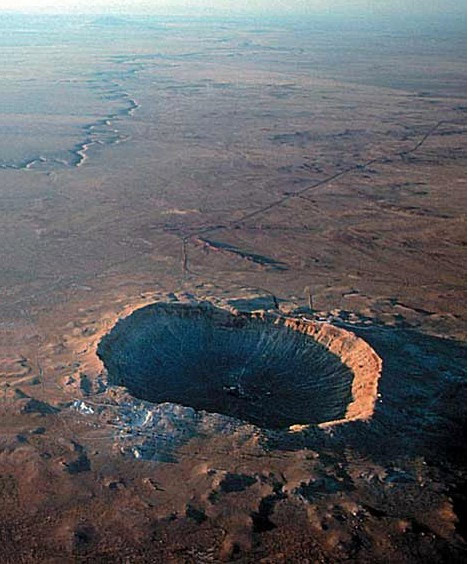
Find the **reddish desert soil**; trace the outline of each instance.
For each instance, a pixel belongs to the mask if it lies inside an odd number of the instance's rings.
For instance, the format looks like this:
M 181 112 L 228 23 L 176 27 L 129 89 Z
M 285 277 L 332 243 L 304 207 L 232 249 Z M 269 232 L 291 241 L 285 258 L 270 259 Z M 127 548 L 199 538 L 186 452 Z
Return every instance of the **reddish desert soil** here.
M 104 80 L 115 81 L 125 110 L 112 120 L 119 136 L 86 149 L 83 163 L 72 150 L 68 165 L 41 161 L 27 169 L 21 162 L 0 169 L 1 313 L 0 561 L 5 562 L 369 562 L 463 562 L 465 557 L 465 128 L 464 67 L 454 51 L 371 35 L 368 51 L 349 62 L 345 55 L 353 36 L 298 35 L 285 28 L 222 27 L 173 24 L 167 37 L 133 30 L 118 43 L 88 44 L 99 56 L 86 67 L 86 50 L 75 55 L 96 88 L 111 88 Z M 106 375 L 94 349 L 120 317 L 155 301 L 194 303 L 204 301 L 240 312 L 255 312 L 338 326 L 366 341 L 383 364 L 377 392 L 371 385 L 373 416 L 337 425 L 274 432 L 171 404 L 154 406 L 133 398 L 122 388 L 106 386 Z M 334 45 L 338 55 L 329 65 L 325 55 Z

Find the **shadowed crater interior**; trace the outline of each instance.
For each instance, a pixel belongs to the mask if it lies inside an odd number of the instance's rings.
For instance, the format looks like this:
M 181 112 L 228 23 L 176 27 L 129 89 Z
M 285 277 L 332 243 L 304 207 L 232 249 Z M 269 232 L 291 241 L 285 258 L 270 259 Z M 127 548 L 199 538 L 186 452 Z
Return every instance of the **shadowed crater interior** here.
M 106 367 L 110 384 L 125 386 L 133 396 L 155 403 L 171 402 L 233 417 L 267 428 L 282 428 L 297 424 L 318 423 L 343 419 L 352 397 L 353 372 L 333 353 L 309 335 L 286 325 L 275 318 L 248 314 L 236 315 L 214 306 L 158 303 L 138 310 L 119 322 L 101 341 L 98 347 L 98 354 Z

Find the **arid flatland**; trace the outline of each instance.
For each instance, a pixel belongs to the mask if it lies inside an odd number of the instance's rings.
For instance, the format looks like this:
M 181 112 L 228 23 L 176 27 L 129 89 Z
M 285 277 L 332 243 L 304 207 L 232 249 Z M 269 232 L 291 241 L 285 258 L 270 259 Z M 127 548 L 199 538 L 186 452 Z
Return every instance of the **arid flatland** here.
M 325 20 L 316 22 L 128 18 L 0 16 L 1 99 L 0 104 L 0 355 L 1 371 L 0 504 L 0 561 L 5 562 L 400 562 L 463 562 L 465 555 L 465 252 L 466 115 L 464 37 L 450 29 L 340 25 Z M 220 401 L 192 406 L 183 393 L 181 402 L 150 403 L 123 387 L 110 385 L 96 349 L 118 320 L 152 303 L 191 305 L 207 302 L 226 311 L 296 319 L 305 324 L 326 323 L 356 334 L 383 361 L 373 415 L 338 425 L 289 429 L 291 409 L 269 429 L 267 413 L 255 394 L 267 394 L 263 379 L 251 385 L 249 411 L 242 410 L 244 389 L 227 381 L 216 393 L 235 395 L 237 414 L 215 410 Z M 357 392 L 346 367 L 343 394 L 330 412 L 339 420 Z M 275 366 L 297 365 L 291 350 L 288 362 L 275 358 Z M 244 345 L 249 362 L 260 346 Z M 298 423 L 307 423 L 310 412 L 302 411 Z M 172 352 L 170 334 L 163 343 Z M 326 408 L 316 422 L 327 421 Z

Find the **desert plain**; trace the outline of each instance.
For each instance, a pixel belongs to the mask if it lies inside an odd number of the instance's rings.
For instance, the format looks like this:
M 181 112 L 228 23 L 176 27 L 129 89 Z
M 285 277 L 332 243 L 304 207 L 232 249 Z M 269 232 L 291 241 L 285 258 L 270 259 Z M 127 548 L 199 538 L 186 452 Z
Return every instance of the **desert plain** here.
M 358 22 L 174 18 L 1 16 L 2 99 L 0 103 L 0 422 L 0 561 L 5 562 L 463 562 L 465 557 L 466 503 L 465 271 L 466 267 L 466 79 L 463 33 L 445 26 Z M 345 422 L 355 389 L 330 416 L 338 424 L 306 425 L 306 418 L 291 426 L 294 398 L 284 404 L 284 418 L 268 422 L 277 405 L 262 382 L 252 400 L 237 386 L 223 386 L 221 403 L 239 406 L 224 413 L 189 398 L 204 391 L 196 386 L 178 400 L 150 401 L 111 380 L 104 357 L 121 353 L 144 362 L 120 334 L 118 347 L 98 355 L 102 338 L 161 303 L 163 308 L 219 308 L 250 326 L 250 320 L 295 320 L 302 333 L 333 335 L 347 355 L 347 343 L 371 347 L 368 389 L 372 401 Z M 169 323 L 170 340 L 186 369 L 212 339 L 184 350 L 192 325 L 183 339 Z M 243 419 L 242 401 L 262 402 L 268 395 L 269 407 Z M 314 388 L 321 402 L 330 395 Z

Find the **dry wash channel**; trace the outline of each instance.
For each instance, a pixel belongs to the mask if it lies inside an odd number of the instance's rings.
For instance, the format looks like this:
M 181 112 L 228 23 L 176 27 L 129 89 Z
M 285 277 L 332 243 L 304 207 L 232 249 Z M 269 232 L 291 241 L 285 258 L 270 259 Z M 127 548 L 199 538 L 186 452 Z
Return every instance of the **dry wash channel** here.
M 133 396 L 155 403 L 171 402 L 236 418 L 264 428 L 286 428 L 295 425 L 318 424 L 368 418 L 373 412 L 381 366 L 380 359 L 367 343 L 349 332 L 331 325 L 268 314 L 237 314 L 205 304 L 194 305 L 157 303 L 140 309 L 118 322 L 99 344 L 98 353 L 107 371 L 109 384 L 125 386 Z

